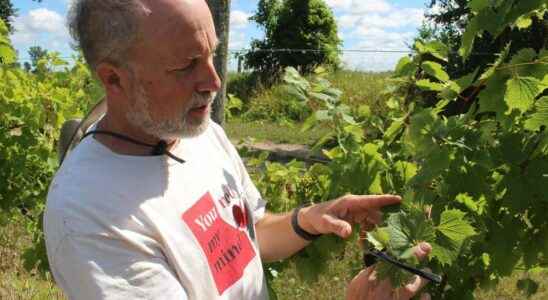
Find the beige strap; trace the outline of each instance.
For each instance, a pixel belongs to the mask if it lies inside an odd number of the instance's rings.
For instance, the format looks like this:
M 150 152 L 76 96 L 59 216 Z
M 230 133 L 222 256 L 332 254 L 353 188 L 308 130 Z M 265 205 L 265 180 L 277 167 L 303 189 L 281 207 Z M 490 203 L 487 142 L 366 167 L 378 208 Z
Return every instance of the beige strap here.
M 96 122 L 99 118 L 107 112 L 107 104 L 104 96 L 92 109 L 83 120 L 76 119 L 65 122 L 62 127 L 58 146 L 59 160 L 60 166 L 68 154 L 74 149 L 90 126 Z

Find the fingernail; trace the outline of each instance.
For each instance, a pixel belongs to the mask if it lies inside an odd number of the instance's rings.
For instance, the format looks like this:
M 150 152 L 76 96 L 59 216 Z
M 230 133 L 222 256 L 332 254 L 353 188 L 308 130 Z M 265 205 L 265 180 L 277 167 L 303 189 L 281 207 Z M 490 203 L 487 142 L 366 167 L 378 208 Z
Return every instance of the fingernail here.
M 424 252 L 430 252 L 432 249 L 431 245 L 427 243 L 423 242 L 424 243 L 420 243 L 419 246 L 420 250 L 422 250 Z

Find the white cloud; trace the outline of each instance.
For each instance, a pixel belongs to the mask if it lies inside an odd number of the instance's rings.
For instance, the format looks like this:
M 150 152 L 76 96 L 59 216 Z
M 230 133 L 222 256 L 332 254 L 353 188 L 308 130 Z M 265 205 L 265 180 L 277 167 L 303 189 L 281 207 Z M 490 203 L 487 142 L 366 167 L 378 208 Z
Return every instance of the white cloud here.
M 334 9 L 347 9 L 352 4 L 352 0 L 325 0 L 326 4 L 330 7 Z
M 44 8 L 38 8 L 30 11 L 26 14 L 16 17 L 13 22 L 15 30 L 11 37 L 14 46 L 20 50 L 25 49 L 31 46 L 39 45 L 49 50 L 60 51 L 65 48 L 69 48 L 70 37 L 66 27 L 64 17 L 55 11 Z
M 349 15 L 343 15 L 337 18 L 338 28 L 340 29 L 353 28 L 361 18 L 360 16 L 348 14 Z
M 230 31 L 229 45 L 229 49 L 240 49 L 247 48 L 249 43 L 245 33 L 241 31 L 233 30 Z
M 381 50 L 381 52 L 345 52 L 342 57 L 343 62 L 348 68 L 375 71 L 392 70 L 399 59 L 407 54 L 398 51 L 407 52 L 417 33 L 417 29 L 423 22 L 425 9 L 418 8 L 404 7 L 389 0 L 331 0 L 325 2 L 334 9 L 338 25 L 340 35 L 346 37 L 344 45 L 345 49 L 372 50 Z M 397 53 L 382 53 L 386 51 L 397 51 Z
M 353 13 L 358 14 L 367 13 L 371 12 L 384 13 L 389 11 L 393 8 L 387 1 L 383 0 L 366 0 L 362 1 L 358 0 L 354 0 L 350 8 Z
M 390 28 L 407 28 L 415 29 L 419 27 L 425 19 L 424 16 L 424 10 L 421 9 L 410 8 L 406 9 L 399 9 L 393 10 L 386 14 L 374 13 L 362 14 L 364 15 L 349 14 L 341 15 L 338 19 L 339 28 L 343 29 L 350 28 L 355 28 L 356 26 L 363 27 Z
M 392 7 L 388 1 L 384 0 L 326 0 L 326 4 L 335 10 L 339 10 L 345 12 L 356 14 L 361 14 L 369 12 L 380 12 L 382 13 L 390 11 Z
M 416 34 L 414 31 L 402 32 L 398 32 L 386 31 L 382 29 L 378 28 L 371 28 L 367 29 L 359 29 L 359 31 L 355 33 L 361 37 L 360 42 L 357 43 L 356 48 L 359 49 L 366 49 L 387 50 L 391 51 L 398 50 L 406 50 L 408 49 Z
M 251 15 L 245 12 L 237 10 L 235 10 L 230 13 L 230 26 L 234 28 L 235 27 L 244 27 L 248 25 L 249 23 L 249 18 Z

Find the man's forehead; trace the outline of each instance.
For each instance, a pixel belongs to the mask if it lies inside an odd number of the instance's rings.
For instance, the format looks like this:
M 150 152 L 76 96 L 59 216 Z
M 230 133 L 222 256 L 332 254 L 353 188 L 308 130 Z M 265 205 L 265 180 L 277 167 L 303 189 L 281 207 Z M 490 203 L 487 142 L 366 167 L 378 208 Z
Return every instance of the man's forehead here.
M 195 56 L 200 55 L 206 51 L 210 51 L 216 46 L 217 40 L 214 26 L 208 6 L 203 0 L 160 0 L 165 3 L 157 4 L 159 3 L 151 4 L 149 11 L 143 22 L 143 38 L 155 48 L 160 51 L 165 46 L 169 52 L 175 51 L 180 55 L 184 53 L 190 56 Z

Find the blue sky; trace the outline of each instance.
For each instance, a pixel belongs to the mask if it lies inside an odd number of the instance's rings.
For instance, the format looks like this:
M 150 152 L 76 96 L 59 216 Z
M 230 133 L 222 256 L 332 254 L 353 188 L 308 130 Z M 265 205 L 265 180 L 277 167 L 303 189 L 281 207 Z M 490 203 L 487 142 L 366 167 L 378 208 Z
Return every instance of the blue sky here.
M 343 49 L 362 50 L 408 50 L 407 45 L 411 42 L 423 20 L 427 0 L 324 0 L 333 10 L 339 26 L 339 34 L 344 42 Z M 28 60 L 27 48 L 37 45 L 52 51 L 59 51 L 63 57 L 70 57 L 72 52 L 70 46 L 71 40 L 65 25 L 65 19 L 69 4 L 72 0 L 45 0 L 41 3 L 37 3 L 30 0 L 11 0 L 18 11 L 18 15 L 14 20 L 14 24 L 17 31 L 11 37 L 13 44 L 19 52 L 21 60 Z M 232 0 L 231 15 L 231 28 L 229 48 L 234 50 L 247 48 L 251 39 L 263 36 L 254 23 L 248 21 L 248 17 L 252 15 L 256 8 L 258 0 Z M 347 68 L 378 71 L 392 69 L 399 58 L 405 54 L 343 52 L 343 61 Z

